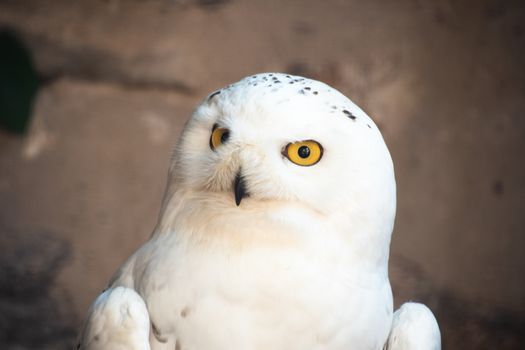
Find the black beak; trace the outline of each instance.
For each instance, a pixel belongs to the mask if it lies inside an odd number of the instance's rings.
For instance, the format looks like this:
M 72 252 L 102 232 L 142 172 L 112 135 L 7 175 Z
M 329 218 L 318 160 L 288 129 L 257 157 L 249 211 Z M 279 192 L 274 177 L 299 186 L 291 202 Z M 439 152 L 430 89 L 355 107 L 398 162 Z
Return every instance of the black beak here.
M 248 195 L 248 194 L 246 190 L 244 179 L 242 175 L 241 176 L 241 171 L 239 170 L 235 178 L 233 186 L 234 188 L 235 201 L 237 206 L 239 206 L 241 202 L 242 199 Z

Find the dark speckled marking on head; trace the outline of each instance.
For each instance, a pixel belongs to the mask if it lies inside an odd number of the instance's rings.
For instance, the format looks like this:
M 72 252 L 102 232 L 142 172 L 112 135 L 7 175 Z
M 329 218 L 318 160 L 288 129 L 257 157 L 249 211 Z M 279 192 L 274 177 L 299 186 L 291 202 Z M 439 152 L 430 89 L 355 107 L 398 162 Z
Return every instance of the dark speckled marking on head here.
M 354 116 L 351 112 L 347 110 L 343 110 L 343 113 L 348 117 L 353 120 L 356 120 L 356 116 Z
M 212 98 L 221 93 L 221 90 L 219 90 L 213 93 L 209 96 L 208 100 L 209 102 Z
M 305 99 L 315 94 L 315 103 L 319 103 L 324 106 L 327 114 L 336 114 L 340 116 L 342 111 L 344 116 L 355 122 L 358 117 L 351 112 L 353 107 L 338 95 L 338 91 L 331 87 L 325 85 L 320 85 L 318 81 L 302 77 L 288 74 L 274 73 L 267 73 L 263 74 L 259 74 L 248 77 L 239 82 L 222 89 L 222 93 L 228 93 L 230 88 L 233 89 L 247 87 L 254 87 L 254 93 L 260 93 L 262 96 L 270 94 L 276 94 L 284 93 L 286 97 L 291 93 L 300 99 Z M 210 100 L 215 95 L 210 95 Z M 366 125 L 371 129 L 373 129 L 370 125 Z M 292 98 L 287 97 L 288 101 Z

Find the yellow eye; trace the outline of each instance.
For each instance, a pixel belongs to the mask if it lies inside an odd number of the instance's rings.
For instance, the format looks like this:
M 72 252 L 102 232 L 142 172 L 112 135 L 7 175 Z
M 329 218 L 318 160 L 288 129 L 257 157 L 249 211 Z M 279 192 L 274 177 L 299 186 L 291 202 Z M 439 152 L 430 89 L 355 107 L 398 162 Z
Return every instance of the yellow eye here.
M 228 140 L 230 132 L 227 128 L 218 127 L 216 123 L 213 128 L 212 133 L 210 139 L 210 147 L 213 151 L 214 150 L 222 144 L 226 142 Z
M 323 149 L 321 145 L 317 142 L 312 140 L 303 141 L 291 143 L 288 144 L 283 151 L 283 155 L 291 161 L 296 164 L 302 166 L 310 166 L 316 164 L 321 158 L 323 154 Z

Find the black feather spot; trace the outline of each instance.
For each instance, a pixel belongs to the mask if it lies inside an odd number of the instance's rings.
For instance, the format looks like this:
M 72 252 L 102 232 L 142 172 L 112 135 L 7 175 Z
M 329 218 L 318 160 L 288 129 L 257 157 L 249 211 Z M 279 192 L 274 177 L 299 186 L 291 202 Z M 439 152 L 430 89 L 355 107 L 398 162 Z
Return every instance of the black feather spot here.
M 220 94 L 221 92 L 221 90 L 219 90 L 213 93 L 209 96 L 208 101 L 209 101 L 214 97 Z
M 356 116 L 354 116 L 351 112 L 347 110 L 343 110 L 343 113 L 348 117 L 353 120 L 357 119 L 356 118 Z

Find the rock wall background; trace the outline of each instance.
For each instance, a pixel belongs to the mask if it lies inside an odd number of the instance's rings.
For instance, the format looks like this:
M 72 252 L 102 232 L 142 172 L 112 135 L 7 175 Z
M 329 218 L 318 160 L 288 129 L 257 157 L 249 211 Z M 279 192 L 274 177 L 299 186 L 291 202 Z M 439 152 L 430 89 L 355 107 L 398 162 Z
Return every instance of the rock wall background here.
M 525 263 L 525 205 L 525 7 L 521 1 L 433 1 L 403 0 L 341 1 L 169 0 L 134 1 L 4 0 L 0 2 L 0 29 L 15 33 L 30 51 L 42 84 L 35 101 L 29 132 L 23 137 L 0 131 L 0 343 L 4 349 L 71 348 L 84 312 L 122 261 L 150 235 L 161 201 L 171 149 L 193 107 L 210 91 L 258 71 L 284 71 L 324 80 L 352 98 L 378 122 L 395 161 L 398 185 L 398 215 L 392 243 L 391 276 L 397 305 L 407 299 L 423 301 L 433 308 L 441 325 L 444 349 L 518 349 L 525 340 Z

